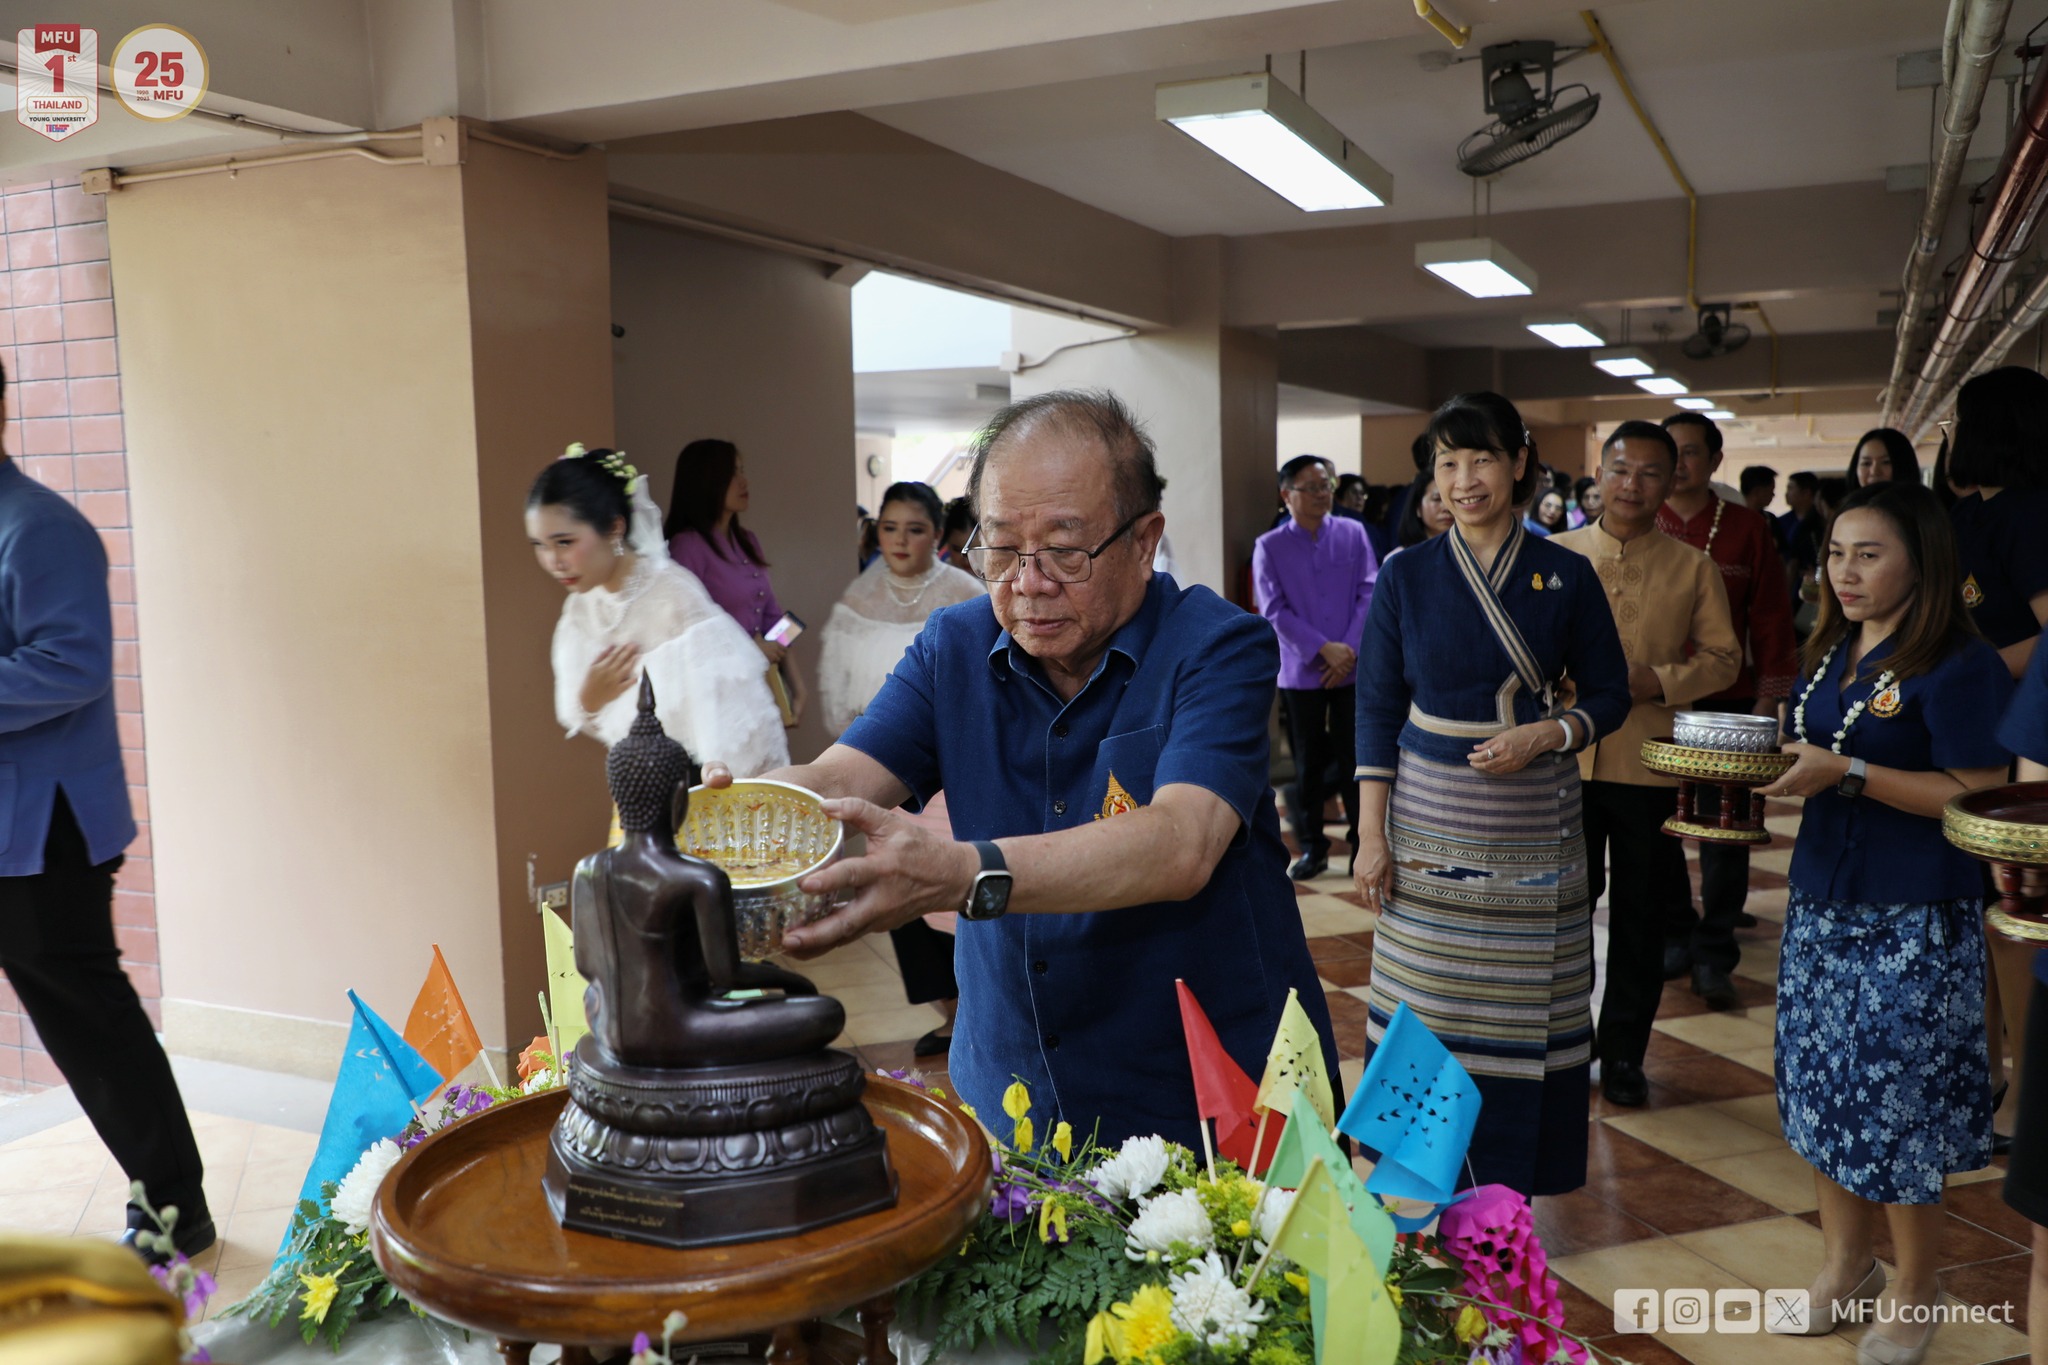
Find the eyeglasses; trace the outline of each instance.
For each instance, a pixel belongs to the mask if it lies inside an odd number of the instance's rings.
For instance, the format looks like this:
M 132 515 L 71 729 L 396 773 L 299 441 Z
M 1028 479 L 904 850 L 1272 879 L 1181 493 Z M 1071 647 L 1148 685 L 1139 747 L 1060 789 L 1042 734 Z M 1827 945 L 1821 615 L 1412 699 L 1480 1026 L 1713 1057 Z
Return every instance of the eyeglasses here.
M 1328 481 L 1317 482 L 1293 485 L 1288 486 L 1287 491 L 1312 495 L 1332 493 L 1335 489 L 1335 484 Z
M 1025 558 L 1033 561 L 1040 575 L 1053 582 L 1067 584 L 1084 582 L 1090 578 L 1094 561 L 1148 513 L 1142 512 L 1129 519 L 1092 551 L 1075 547 L 1049 546 L 1028 553 L 1013 548 L 980 546 L 968 544 L 966 555 L 970 568 L 978 578 L 987 583 L 1008 582 L 1018 578 Z M 979 537 L 980 529 L 977 525 L 973 537 Z

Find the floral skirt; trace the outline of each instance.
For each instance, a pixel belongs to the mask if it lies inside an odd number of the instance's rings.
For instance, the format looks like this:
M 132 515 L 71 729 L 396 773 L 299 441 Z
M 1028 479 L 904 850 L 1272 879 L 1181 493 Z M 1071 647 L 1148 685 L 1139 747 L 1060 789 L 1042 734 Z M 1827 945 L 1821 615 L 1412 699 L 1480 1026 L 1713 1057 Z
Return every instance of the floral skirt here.
M 1819 901 L 1794 886 L 1789 896 L 1779 973 L 1775 1062 L 1778 1104 L 1785 1137 L 1793 1150 L 1838 1185 L 1870 1201 L 1889 1204 L 1939 1203 L 1946 1174 L 1985 1167 L 1991 1156 L 1991 1095 L 1985 1027 L 1985 956 L 1979 900 L 1959 899 L 1919 905 Z

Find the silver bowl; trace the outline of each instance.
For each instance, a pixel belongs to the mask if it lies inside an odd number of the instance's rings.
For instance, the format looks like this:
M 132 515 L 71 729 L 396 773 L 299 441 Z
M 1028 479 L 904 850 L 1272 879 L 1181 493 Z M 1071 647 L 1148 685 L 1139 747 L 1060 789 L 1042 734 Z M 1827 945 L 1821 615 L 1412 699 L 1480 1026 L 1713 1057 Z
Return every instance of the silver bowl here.
M 801 891 L 798 881 L 838 859 L 844 846 L 844 825 L 824 813 L 820 795 L 790 783 L 755 779 L 734 781 L 729 787 L 714 790 L 699 785 L 690 790 L 688 812 L 676 836 L 682 852 L 720 865 L 731 879 L 740 953 L 745 960 L 760 961 L 781 950 L 785 932 L 823 918 L 831 909 L 830 898 Z
M 1674 718 L 1673 742 L 1681 746 L 1724 752 L 1749 753 L 1776 753 L 1781 747 L 1779 723 L 1775 717 L 1701 711 L 1678 711 Z

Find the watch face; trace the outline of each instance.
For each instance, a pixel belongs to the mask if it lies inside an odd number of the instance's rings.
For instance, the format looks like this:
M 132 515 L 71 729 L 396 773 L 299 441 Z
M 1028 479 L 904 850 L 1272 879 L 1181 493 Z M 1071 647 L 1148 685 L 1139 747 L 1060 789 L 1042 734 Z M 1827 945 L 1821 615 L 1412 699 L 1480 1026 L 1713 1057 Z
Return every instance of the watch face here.
M 1002 873 L 983 873 L 976 881 L 968 917 L 975 919 L 991 919 L 1001 916 L 1006 910 L 1011 888 L 1011 877 Z

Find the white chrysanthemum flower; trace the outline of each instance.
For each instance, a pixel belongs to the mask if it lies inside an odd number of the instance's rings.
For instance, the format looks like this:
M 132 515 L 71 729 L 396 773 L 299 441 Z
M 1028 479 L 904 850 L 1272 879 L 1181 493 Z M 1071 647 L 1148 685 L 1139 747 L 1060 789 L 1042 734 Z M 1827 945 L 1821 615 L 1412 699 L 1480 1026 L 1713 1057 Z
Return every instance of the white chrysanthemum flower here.
M 382 1139 L 372 1145 L 339 1183 L 330 1205 L 331 1214 L 351 1234 L 360 1234 L 367 1230 L 371 1219 L 371 1209 L 383 1178 L 395 1165 L 402 1154 L 396 1143 L 389 1139 Z
M 1269 1188 L 1257 1210 L 1255 1238 L 1261 1256 L 1273 1241 L 1295 1200 L 1297 1192 L 1289 1189 Z
M 1267 1314 L 1267 1306 L 1254 1300 L 1248 1291 L 1236 1285 L 1215 1251 L 1211 1251 L 1171 1278 L 1173 1323 L 1183 1331 L 1214 1347 L 1249 1346 Z
M 1114 1201 L 1134 1200 L 1149 1193 L 1158 1186 L 1167 1171 L 1170 1160 L 1164 1138 L 1156 1136 L 1133 1136 L 1126 1140 L 1116 1155 L 1099 1165 L 1086 1178 L 1106 1197 Z
M 1127 1234 L 1127 1255 L 1136 1260 L 1145 1260 L 1148 1252 L 1167 1253 L 1176 1242 L 1198 1251 L 1205 1251 L 1214 1245 L 1214 1227 L 1195 1190 L 1186 1189 L 1162 1194 L 1143 1200 Z

